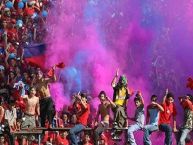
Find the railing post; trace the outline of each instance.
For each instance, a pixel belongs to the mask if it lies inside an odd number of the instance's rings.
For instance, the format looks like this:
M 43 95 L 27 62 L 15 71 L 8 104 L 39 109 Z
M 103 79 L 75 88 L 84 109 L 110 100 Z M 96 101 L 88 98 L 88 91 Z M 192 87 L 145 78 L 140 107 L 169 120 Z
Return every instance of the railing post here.
M 41 134 L 38 134 L 38 145 L 41 145 Z

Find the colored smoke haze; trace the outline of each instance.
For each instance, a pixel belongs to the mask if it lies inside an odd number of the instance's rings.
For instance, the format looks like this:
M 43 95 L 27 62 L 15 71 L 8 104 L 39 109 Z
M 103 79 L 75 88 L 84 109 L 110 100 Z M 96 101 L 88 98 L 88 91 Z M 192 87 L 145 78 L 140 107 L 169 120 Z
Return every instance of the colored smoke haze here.
M 120 68 L 120 74 L 124 74 L 128 77 L 129 87 L 133 90 L 141 90 L 144 95 L 147 104 L 152 94 L 158 94 L 160 101 L 167 87 L 174 93 L 176 97 L 183 95 L 190 91 L 186 87 L 186 81 L 187 77 L 193 75 L 193 61 L 192 57 L 193 53 L 193 0 L 188 0 L 184 1 L 180 0 L 93 0 L 63 0 L 61 1 L 53 1 L 53 5 L 48 18 L 49 20 L 47 26 L 49 31 L 48 32 L 47 40 L 50 45 L 47 49 L 47 67 L 62 61 L 68 66 L 64 69 L 58 71 L 58 77 L 61 82 L 52 85 L 53 96 L 56 102 L 57 110 L 70 102 L 72 93 L 83 90 L 90 93 L 93 98 L 93 106 L 96 107 L 97 96 L 100 90 L 105 90 L 111 98 L 113 91 L 110 84 L 117 68 Z M 134 110 L 130 109 L 129 116 L 134 115 Z M 163 140 L 156 139 L 157 143 L 163 142 Z M 179 115 L 183 110 L 178 107 Z M 133 107 L 133 98 L 129 102 Z M 176 99 L 177 106 L 179 106 L 178 99 Z M 138 139 L 138 143 L 141 143 L 142 139 Z M 180 117 L 177 118 L 180 122 Z

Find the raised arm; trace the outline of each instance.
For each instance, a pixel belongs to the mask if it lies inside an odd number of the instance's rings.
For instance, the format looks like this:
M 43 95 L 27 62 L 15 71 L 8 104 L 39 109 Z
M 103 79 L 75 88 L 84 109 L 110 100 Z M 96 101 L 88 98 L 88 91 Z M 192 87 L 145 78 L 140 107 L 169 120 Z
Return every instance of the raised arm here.
M 183 108 L 187 108 L 192 110 L 193 112 L 193 106 L 192 102 L 188 99 L 184 99 L 181 97 L 179 97 L 180 104 L 181 104 Z
M 45 78 L 45 80 L 49 83 L 55 82 L 57 79 L 55 73 L 56 66 L 53 66 L 52 68 L 53 76 L 52 76 L 49 78 Z
M 50 78 L 46 78 L 44 79 L 48 82 L 46 83 L 51 83 L 56 81 L 56 75 L 55 74 Z
M 159 111 L 163 112 L 164 110 L 164 109 L 160 104 L 156 102 L 152 102 L 151 104 L 153 105 L 157 105 L 155 106 L 157 107 Z
M 143 105 L 144 105 L 144 99 L 141 92 L 139 91 L 137 91 L 137 93 L 140 98 Z
M 116 85 L 117 80 L 119 71 L 119 68 L 118 70 L 117 68 L 116 73 L 112 81 L 111 86 L 114 88 Z
M 76 100 L 77 98 L 80 102 L 80 104 L 83 108 L 84 109 L 88 109 L 87 102 L 83 101 L 80 95 L 79 94 L 76 96 Z
M 9 45 L 10 44 L 6 45 L 5 54 L 6 54 L 5 58 L 4 62 L 5 60 L 6 68 L 10 67 L 9 66 L 8 60 L 9 56 L 9 52 L 8 51 Z
M 167 96 L 169 91 L 167 87 L 165 94 L 165 96 L 163 98 L 162 102 L 163 104 L 166 100 L 166 96 Z

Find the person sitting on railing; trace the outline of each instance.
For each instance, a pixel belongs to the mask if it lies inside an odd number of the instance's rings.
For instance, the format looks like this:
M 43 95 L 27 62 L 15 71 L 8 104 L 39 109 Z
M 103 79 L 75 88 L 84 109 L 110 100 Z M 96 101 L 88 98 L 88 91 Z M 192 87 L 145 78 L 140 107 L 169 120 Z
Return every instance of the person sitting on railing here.
M 167 145 L 171 145 L 172 143 L 172 128 L 170 122 L 171 124 L 172 117 L 173 119 L 173 131 L 176 132 L 178 131 L 176 127 L 176 117 L 177 113 L 176 108 L 174 102 L 174 98 L 173 94 L 168 92 L 168 88 L 166 91 L 166 93 L 162 101 L 162 104 L 161 104 L 164 109 L 164 111 L 162 112 L 160 112 L 159 123 L 159 130 L 165 133 L 165 137 L 164 144 Z
M 184 121 L 182 126 L 181 126 L 178 138 L 179 139 L 178 141 L 178 145 L 184 145 L 190 132 L 192 131 L 193 127 L 193 99 L 192 95 L 188 94 L 184 97 L 179 97 L 179 99 L 180 103 L 184 110 Z
M 70 129 L 69 134 L 70 139 L 71 143 L 71 145 L 78 145 L 78 141 L 77 140 L 76 135 L 81 132 L 85 129 L 87 125 L 87 121 L 90 113 L 90 106 L 87 102 L 87 98 L 86 94 L 82 93 L 79 96 L 79 93 L 76 97 L 76 98 L 78 101 L 77 107 L 79 107 L 78 112 L 76 114 L 78 119 L 77 121 L 78 125 L 77 123 L 73 128 Z
M 68 107 L 68 111 L 70 115 L 70 127 L 74 127 L 77 123 L 77 114 L 80 110 L 81 109 L 79 104 L 79 100 L 75 97 L 77 96 L 75 94 L 73 97 L 72 103 L 73 101 L 73 104 L 69 106 Z
M 110 112 L 110 108 L 111 108 L 109 100 L 111 100 L 105 95 L 107 94 L 103 91 L 100 92 L 98 97 L 99 97 L 101 103 L 99 104 L 97 114 L 95 121 L 95 124 L 96 128 L 94 132 L 94 145 L 99 145 L 99 140 L 100 136 L 109 126 Z M 99 120 L 99 116 L 101 116 L 101 120 L 99 124 L 98 122 Z
M 141 92 L 138 91 L 135 98 L 134 97 L 134 101 L 136 106 L 135 114 L 134 118 L 129 118 L 130 120 L 135 121 L 135 123 L 129 126 L 128 129 L 128 143 L 131 145 L 136 145 L 136 144 L 135 140 L 134 135 L 133 133 L 139 130 L 142 130 L 144 126 L 145 121 L 144 108 L 144 102 Z
M 158 124 L 159 116 L 160 112 L 164 111 L 163 107 L 158 103 L 157 102 L 157 97 L 156 95 L 152 95 L 151 98 L 151 102 L 147 107 L 146 125 L 144 127 L 144 137 L 143 142 L 144 140 L 144 145 L 150 145 L 152 144 L 150 139 L 150 135 L 154 132 L 158 130 Z

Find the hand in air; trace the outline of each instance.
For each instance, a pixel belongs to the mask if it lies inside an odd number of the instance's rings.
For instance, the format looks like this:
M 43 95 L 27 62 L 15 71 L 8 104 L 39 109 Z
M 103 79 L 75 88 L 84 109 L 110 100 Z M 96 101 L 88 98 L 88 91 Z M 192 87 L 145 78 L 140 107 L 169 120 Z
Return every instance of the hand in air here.
M 114 76 L 118 77 L 119 73 L 119 67 L 116 71 L 116 75 Z

